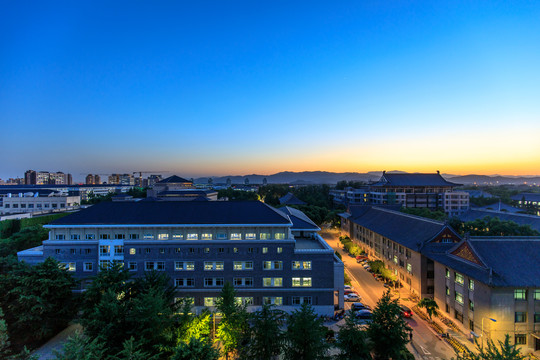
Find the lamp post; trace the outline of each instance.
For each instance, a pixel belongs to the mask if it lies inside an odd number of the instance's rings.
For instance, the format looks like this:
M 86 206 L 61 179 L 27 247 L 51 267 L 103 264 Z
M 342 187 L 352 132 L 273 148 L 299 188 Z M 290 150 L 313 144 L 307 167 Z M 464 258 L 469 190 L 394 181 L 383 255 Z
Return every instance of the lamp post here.
M 486 318 L 492 321 L 493 322 L 497 322 L 497 320 L 492 318 L 487 317 L 483 317 L 481 323 L 481 329 L 482 343 L 482 347 L 481 347 L 483 350 L 484 340 L 484 331 L 483 328 L 484 330 L 483 322 L 485 318 L 486 320 Z

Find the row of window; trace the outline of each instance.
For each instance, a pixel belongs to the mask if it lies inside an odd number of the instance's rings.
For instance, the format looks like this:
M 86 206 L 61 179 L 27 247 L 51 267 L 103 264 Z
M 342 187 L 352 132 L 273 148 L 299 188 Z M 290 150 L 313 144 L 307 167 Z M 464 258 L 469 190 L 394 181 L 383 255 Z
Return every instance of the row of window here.
M 262 277 L 262 287 L 283 287 L 283 278 L 279 277 Z M 291 280 L 291 287 L 312 287 L 312 277 L 293 277 Z M 233 279 L 233 285 L 237 287 L 253 287 L 254 281 L 252 277 L 238 277 Z M 225 280 L 221 276 L 216 278 L 204 278 L 204 287 L 223 287 Z M 177 278 L 175 281 L 175 286 L 184 288 L 189 287 L 195 287 L 195 278 Z
M 463 286 L 465 282 L 464 277 L 462 274 L 455 272 L 454 273 L 454 277 L 455 283 L 459 284 L 459 285 Z M 473 279 L 469 279 L 468 282 L 468 289 L 472 291 L 474 290 L 474 281 Z M 445 274 L 446 278 L 450 279 L 451 277 L 451 273 L 449 269 L 447 267 L 445 270 Z
M 514 299 L 517 300 L 527 300 L 528 293 L 527 289 L 515 289 L 514 292 Z M 536 300 L 540 300 L 540 289 L 535 289 L 533 295 L 533 299 Z
M 113 254 L 110 250 L 114 250 L 114 255 L 119 255 L 124 254 L 124 245 L 100 245 L 99 250 L 101 256 L 108 256 Z M 188 248 L 184 249 L 180 248 L 174 248 L 175 253 L 179 253 L 186 252 L 191 254 L 200 253 L 201 251 L 206 254 L 211 254 L 211 248 L 206 247 L 201 249 L 197 248 Z M 239 248 L 235 247 L 231 249 L 223 247 L 219 247 L 221 248 L 216 248 L 216 254 L 223 254 L 232 251 L 232 253 L 240 253 Z M 170 253 L 172 249 L 163 248 L 153 249 L 161 254 Z M 152 248 L 139 248 L 139 253 L 143 253 L 148 254 L 152 253 Z M 250 247 L 246 249 L 246 253 L 250 254 L 256 252 L 257 248 Z M 267 247 L 261 247 L 261 254 L 269 254 L 269 248 Z M 137 255 L 137 249 L 135 248 L 129 248 L 129 255 Z M 283 252 L 283 247 L 276 247 L 276 253 L 279 254 Z M 71 249 L 73 254 L 75 253 L 75 249 Z M 57 249 L 57 253 L 60 253 L 60 249 Z
M 52 209 L 59 208 L 65 208 L 67 204 L 63 203 L 58 204 L 54 203 L 51 204 L 47 203 L 41 204 L 43 203 L 32 204 L 28 204 L 22 203 L 21 205 L 20 203 L 20 208 L 34 208 L 34 204 L 36 209 L 37 208 L 54 208 Z M 19 204 L 11 204 L 12 205 L 11 207 L 14 208 L 19 208 Z M 10 205 L 10 204 L 5 203 L 7 204 L 4 204 L 4 208 L 10 208 Z M 68 206 L 72 206 L 69 203 Z
M 285 240 L 285 233 L 278 232 L 272 235 L 271 233 L 258 233 L 258 237 L 256 233 L 220 233 L 216 234 L 208 233 L 187 233 L 184 237 L 184 234 L 179 234 L 159 233 L 157 236 L 151 233 L 143 234 L 141 239 L 174 240 L 244 240 L 269 240 L 273 239 L 278 240 Z M 141 238 L 140 234 L 136 233 L 132 233 L 128 234 L 99 234 L 99 240 L 121 239 L 119 240 L 125 239 L 136 240 Z M 85 240 L 96 240 L 96 235 L 94 234 L 85 234 Z M 66 234 L 56 234 L 55 236 L 56 240 L 66 240 Z M 77 234 L 70 235 L 71 240 L 80 240 L 81 235 Z M 64 207 L 63 203 L 60 207 Z

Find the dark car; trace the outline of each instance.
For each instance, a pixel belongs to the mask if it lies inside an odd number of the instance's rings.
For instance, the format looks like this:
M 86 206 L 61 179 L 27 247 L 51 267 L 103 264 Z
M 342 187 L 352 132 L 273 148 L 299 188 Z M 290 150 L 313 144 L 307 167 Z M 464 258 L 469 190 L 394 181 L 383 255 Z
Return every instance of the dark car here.
M 362 310 L 371 310 L 371 308 L 369 306 L 359 302 L 354 302 L 356 303 L 351 304 L 351 308 L 353 311 Z
M 413 314 L 412 310 L 405 306 L 401 305 L 400 307 L 402 311 L 402 315 L 407 318 L 411 318 L 413 315 Z
M 366 309 L 361 310 L 357 311 L 355 315 L 356 319 L 361 320 L 367 322 L 371 322 L 372 320 L 372 312 Z

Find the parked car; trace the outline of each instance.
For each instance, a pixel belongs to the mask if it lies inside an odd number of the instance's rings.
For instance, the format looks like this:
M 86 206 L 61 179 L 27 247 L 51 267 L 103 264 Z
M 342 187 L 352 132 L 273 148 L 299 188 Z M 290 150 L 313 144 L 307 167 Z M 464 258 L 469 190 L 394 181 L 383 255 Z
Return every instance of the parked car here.
M 344 295 L 355 294 L 357 293 L 355 292 L 354 291 L 349 289 L 350 290 L 344 290 Z
M 367 259 L 367 256 L 363 255 L 360 255 L 356 256 L 356 258 L 357 262 L 358 260 L 362 261 L 361 260 Z
M 403 305 L 401 305 L 400 308 L 401 308 L 403 317 L 410 318 L 412 318 L 413 314 L 412 310 L 407 307 Z
M 344 295 L 344 300 L 347 301 L 351 301 L 353 302 L 360 301 L 360 299 L 361 299 L 359 295 L 355 293 L 351 293 L 351 294 Z
M 358 302 L 354 302 L 356 303 L 351 304 L 351 308 L 353 311 L 364 310 L 371 310 L 371 309 L 368 305 Z
M 372 312 L 364 309 L 365 310 L 360 310 L 356 312 L 355 317 L 363 322 L 371 322 L 372 320 Z
M 353 290 L 352 286 L 348 285 L 344 285 L 344 290 Z

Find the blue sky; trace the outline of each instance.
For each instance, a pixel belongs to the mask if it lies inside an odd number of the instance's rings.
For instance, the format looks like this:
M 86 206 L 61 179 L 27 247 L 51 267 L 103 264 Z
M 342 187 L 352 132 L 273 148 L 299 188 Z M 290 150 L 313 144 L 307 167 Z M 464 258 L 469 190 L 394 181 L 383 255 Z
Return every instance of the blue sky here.
M 3 136 L 0 146 L 0 178 L 21 176 L 26 169 L 71 171 L 77 180 L 83 172 L 127 172 L 141 170 L 169 170 L 185 176 L 266 173 L 288 170 L 366 171 L 388 169 L 466 173 L 540 174 L 540 2 L 284 2 L 220 2 L 113 2 L 83 1 L 79 2 L 5 2 L 0 15 L 0 121 Z

